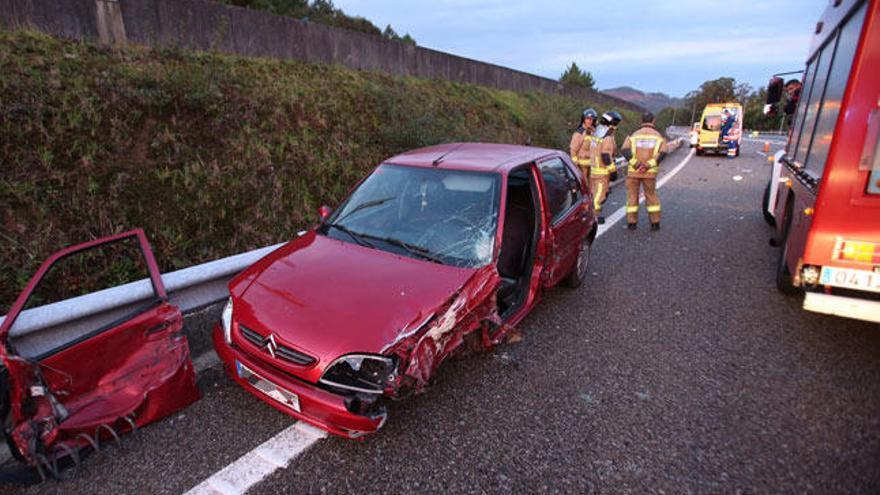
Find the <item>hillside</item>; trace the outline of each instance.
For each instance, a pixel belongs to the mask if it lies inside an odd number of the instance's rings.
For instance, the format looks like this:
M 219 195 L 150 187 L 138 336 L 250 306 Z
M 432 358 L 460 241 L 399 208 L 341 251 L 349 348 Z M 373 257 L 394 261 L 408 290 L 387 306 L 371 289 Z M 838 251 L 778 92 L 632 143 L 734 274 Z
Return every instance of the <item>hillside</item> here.
M 620 87 L 602 90 L 601 92 L 639 105 L 653 112 L 658 112 L 664 108 L 680 106 L 683 100 L 680 98 L 675 98 L 659 92 L 647 93 L 628 86 Z
M 448 82 L 398 77 L 334 66 L 163 49 L 130 48 L 117 52 L 80 42 L 65 42 L 39 33 L 0 31 L 0 205 L 1 265 L 7 267 L 0 278 L 0 315 L 40 262 L 58 247 L 139 226 L 147 230 L 163 272 L 289 239 L 299 230 L 313 224 L 320 204 L 336 205 L 352 186 L 384 158 L 408 148 L 459 140 L 523 143 L 565 149 L 582 109 L 597 103 L 541 93 L 524 94 Z M 622 131 L 630 131 L 637 119 L 632 111 L 623 111 L 626 121 Z

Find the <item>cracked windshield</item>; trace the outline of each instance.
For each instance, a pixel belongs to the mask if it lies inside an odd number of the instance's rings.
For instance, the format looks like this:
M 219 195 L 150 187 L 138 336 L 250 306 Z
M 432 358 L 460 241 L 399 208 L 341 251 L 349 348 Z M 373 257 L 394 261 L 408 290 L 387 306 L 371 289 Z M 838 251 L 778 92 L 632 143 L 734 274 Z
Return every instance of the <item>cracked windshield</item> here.
M 333 238 L 416 258 L 459 267 L 479 267 L 491 262 L 497 223 L 500 183 L 499 174 L 400 166 L 384 164 L 377 169 L 328 220 L 319 231 Z

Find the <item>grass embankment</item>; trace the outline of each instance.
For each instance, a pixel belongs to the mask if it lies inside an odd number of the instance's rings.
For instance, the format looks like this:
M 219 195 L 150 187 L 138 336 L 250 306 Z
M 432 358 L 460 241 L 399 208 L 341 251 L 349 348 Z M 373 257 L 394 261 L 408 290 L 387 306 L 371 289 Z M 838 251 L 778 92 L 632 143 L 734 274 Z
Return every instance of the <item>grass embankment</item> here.
M 60 40 L 30 32 L 0 32 L 0 267 L 0 315 L 4 312 L 44 257 L 62 246 L 140 226 L 146 229 L 163 272 L 285 240 L 314 221 L 319 204 L 335 205 L 358 179 L 384 158 L 406 149 L 448 141 L 465 140 L 523 143 L 565 149 L 579 113 L 589 102 L 539 93 L 522 94 L 476 86 L 350 70 L 341 67 L 159 49 L 130 48 L 117 53 L 92 45 Z M 630 129 L 636 116 L 624 111 Z

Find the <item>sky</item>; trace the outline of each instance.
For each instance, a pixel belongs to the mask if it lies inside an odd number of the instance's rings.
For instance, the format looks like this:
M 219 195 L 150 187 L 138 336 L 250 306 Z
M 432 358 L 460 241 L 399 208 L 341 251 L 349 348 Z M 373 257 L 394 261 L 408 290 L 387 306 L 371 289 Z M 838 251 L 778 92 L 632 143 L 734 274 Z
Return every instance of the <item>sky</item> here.
M 600 90 L 625 85 L 649 92 L 660 91 L 672 96 L 682 96 L 707 80 L 728 76 L 756 87 L 764 86 L 773 73 L 803 69 L 813 30 L 829 0 L 768 0 L 764 1 L 664 0 L 571 1 L 567 0 L 435 0 L 424 2 L 409 0 L 334 0 L 334 5 L 349 14 L 365 17 L 381 28 L 389 24 L 400 34 L 410 33 L 421 46 L 557 79 L 571 62 L 592 73 Z

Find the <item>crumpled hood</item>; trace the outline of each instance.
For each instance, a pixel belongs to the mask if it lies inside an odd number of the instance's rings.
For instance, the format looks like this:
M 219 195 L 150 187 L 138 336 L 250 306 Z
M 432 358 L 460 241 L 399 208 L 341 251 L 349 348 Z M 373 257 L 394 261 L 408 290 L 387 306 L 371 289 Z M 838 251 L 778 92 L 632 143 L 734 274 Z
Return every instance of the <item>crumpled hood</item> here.
M 235 298 L 234 318 L 239 322 L 262 333 L 272 332 L 280 344 L 289 345 L 320 360 L 312 374 L 319 373 L 334 359 L 348 353 L 379 353 L 396 340 L 409 324 L 419 323 L 445 302 L 474 274 L 477 270 L 452 267 L 398 255 L 337 240 L 310 232 L 275 251 L 240 275 L 231 285 L 231 291 Z M 317 379 L 318 375 L 303 378 Z

